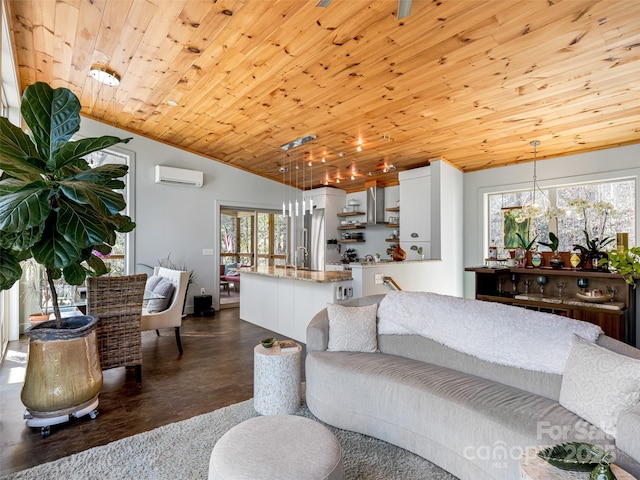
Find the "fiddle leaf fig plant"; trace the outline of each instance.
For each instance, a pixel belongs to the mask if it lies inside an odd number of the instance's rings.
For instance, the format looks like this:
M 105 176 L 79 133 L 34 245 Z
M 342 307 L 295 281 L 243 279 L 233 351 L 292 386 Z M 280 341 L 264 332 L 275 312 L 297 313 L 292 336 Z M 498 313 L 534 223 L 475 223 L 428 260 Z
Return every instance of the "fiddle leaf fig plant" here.
M 44 267 L 51 293 L 57 328 L 63 328 L 54 281 L 62 277 L 71 285 L 81 285 L 88 275 L 98 276 L 108 272 L 104 262 L 93 251 L 108 255 L 116 241 L 116 232 L 129 232 L 136 227 L 130 217 L 120 214 L 126 207 L 124 196 L 116 190 L 124 188 L 122 179 L 129 171 L 126 165 L 107 164 L 92 168 L 84 156 L 119 143 L 127 143 L 131 138 L 122 139 L 112 135 L 71 141 L 71 137 L 79 130 L 81 105 L 76 95 L 66 88 L 53 89 L 46 83 L 39 82 L 27 87 L 23 96 L 20 112 L 30 131 L 25 132 L 5 118 L 0 118 L 0 237 L 0 291 L 10 288 L 22 275 L 21 262 L 31 258 Z

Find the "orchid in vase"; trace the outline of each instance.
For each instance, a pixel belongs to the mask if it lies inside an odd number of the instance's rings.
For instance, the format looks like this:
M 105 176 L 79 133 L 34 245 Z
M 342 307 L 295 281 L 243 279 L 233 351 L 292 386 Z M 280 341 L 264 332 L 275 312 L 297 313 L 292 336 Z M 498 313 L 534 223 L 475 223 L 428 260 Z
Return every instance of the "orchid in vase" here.
M 584 199 L 577 199 L 569 202 L 569 206 L 573 207 L 583 218 L 583 231 L 585 238 L 585 245 L 573 244 L 574 249 L 580 250 L 582 257 L 582 261 L 586 264 L 591 263 L 593 269 L 602 268 L 602 261 L 608 257 L 604 250 L 605 247 L 613 243 L 615 239 L 613 236 L 605 236 L 605 231 L 607 226 L 607 222 L 613 211 L 613 204 L 602 201 L 591 203 Z M 599 221 L 592 224 L 591 219 L 590 212 L 594 212 Z

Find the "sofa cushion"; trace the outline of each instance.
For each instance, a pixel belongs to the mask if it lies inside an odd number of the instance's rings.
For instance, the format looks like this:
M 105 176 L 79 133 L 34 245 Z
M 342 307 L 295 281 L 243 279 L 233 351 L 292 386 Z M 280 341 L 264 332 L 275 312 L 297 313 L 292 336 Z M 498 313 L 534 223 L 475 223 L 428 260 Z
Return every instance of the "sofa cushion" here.
M 153 290 L 154 293 L 162 296 L 164 298 L 153 299 L 149 300 L 146 307 L 147 313 L 155 313 L 163 311 L 167 309 L 170 303 L 175 287 L 169 280 L 162 278 Z
M 481 377 L 543 396 L 557 402 L 559 397 L 562 379 L 561 375 L 510 367 L 481 360 L 476 357 L 460 352 L 427 338 L 417 335 L 378 335 L 378 347 L 380 352 L 404 357 L 453 369 L 467 374 Z
M 640 361 L 613 352 L 584 340 L 578 336 L 574 336 L 573 346 L 565 368 L 560 395 L 560 404 L 615 437 L 617 432 L 617 421 L 620 413 L 640 403 Z
M 336 304 L 328 304 L 327 306 L 329 321 L 329 332 L 328 351 L 375 352 L 377 349 L 377 335 L 376 320 L 377 304 L 360 307 L 347 307 Z
M 229 275 L 229 271 L 232 269 L 234 270 L 238 268 L 238 264 L 236 263 L 228 263 L 230 264 L 225 264 L 224 269 L 224 276 L 225 276 Z

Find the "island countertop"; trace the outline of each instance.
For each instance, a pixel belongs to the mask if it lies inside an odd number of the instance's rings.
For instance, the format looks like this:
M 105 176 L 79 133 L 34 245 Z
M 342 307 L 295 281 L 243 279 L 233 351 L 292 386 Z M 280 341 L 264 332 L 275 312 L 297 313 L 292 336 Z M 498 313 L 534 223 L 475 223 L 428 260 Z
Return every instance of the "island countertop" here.
M 297 280 L 320 283 L 338 282 L 353 279 L 350 271 L 313 271 L 300 269 L 296 270 L 291 267 L 283 268 L 285 267 L 263 266 L 256 266 L 258 267 L 241 268 L 241 275 L 256 275 L 280 278 L 288 278 L 293 280 Z

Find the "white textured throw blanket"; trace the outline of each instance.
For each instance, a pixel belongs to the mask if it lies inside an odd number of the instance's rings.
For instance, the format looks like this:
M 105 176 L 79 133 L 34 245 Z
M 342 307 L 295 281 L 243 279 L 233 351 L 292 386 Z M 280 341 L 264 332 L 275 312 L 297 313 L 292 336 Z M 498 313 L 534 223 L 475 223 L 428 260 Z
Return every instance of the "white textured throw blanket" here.
M 562 374 L 571 349 L 574 333 L 591 342 L 595 342 L 602 331 L 599 326 L 585 322 L 496 303 L 472 300 L 426 292 L 402 292 L 389 292 L 381 302 L 377 313 L 379 321 L 378 334 L 417 334 L 431 339 L 446 346 L 489 362 L 541 372 Z

